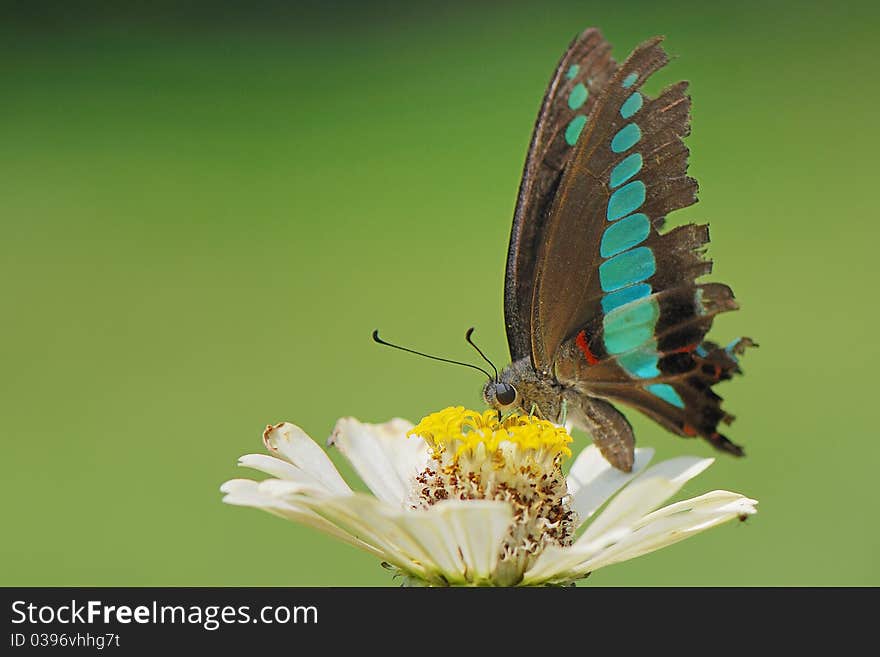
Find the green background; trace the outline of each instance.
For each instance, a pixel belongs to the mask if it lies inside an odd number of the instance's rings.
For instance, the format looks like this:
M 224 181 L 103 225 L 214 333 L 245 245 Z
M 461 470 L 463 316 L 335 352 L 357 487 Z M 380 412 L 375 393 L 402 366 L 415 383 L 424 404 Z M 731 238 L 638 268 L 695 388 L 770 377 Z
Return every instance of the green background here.
M 234 466 L 239 454 L 262 451 L 260 433 L 265 424 L 290 419 L 322 442 L 340 415 L 380 422 L 396 414 L 413 419 L 450 404 L 479 405 L 480 378 L 468 370 L 420 360 L 373 345 L 368 333 L 379 326 L 386 337 L 453 357 L 474 358 L 461 337 L 468 325 L 495 360 L 507 358 L 502 319 L 502 279 L 509 224 L 532 123 L 550 73 L 570 38 L 584 26 L 600 25 L 621 60 L 640 40 L 662 33 L 676 59 L 649 87 L 689 78 L 694 102 L 691 171 L 701 182 L 701 202 L 670 221 L 710 220 L 716 279 L 733 285 L 743 310 L 719 318 L 712 335 L 721 341 L 748 334 L 762 344 L 745 359 L 746 377 L 720 387 L 728 409 L 740 417 L 728 433 L 749 450 L 745 461 L 723 457 L 683 492 L 733 489 L 760 499 L 760 513 L 746 523 L 733 523 L 649 556 L 596 572 L 587 585 L 880 585 L 875 403 L 877 218 L 868 194 L 877 187 L 877 6 L 832 4 L 583 2 L 380 4 L 193 3 L 124 10 L 114 3 L 39 3 L 5 8 L 0 37 L 0 161 L 2 236 L 0 243 L 3 540 L 0 544 L 0 585 L 387 585 L 393 582 L 372 558 L 319 534 L 254 510 L 221 505 L 220 483 L 249 473 Z M 635 417 L 640 444 L 657 447 L 660 457 L 712 453 L 707 444 L 679 439 Z

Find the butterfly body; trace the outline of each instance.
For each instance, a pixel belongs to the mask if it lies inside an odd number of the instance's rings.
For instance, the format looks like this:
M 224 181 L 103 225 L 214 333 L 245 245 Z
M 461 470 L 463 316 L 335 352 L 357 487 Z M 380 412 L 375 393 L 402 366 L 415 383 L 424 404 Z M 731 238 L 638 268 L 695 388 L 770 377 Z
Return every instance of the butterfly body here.
M 505 284 L 505 318 L 512 362 L 484 391 L 484 401 L 500 410 L 520 409 L 558 422 L 567 421 L 590 433 L 606 459 L 622 471 L 631 469 L 635 441 L 631 426 L 614 404 L 633 406 L 676 434 L 688 437 L 701 436 L 720 449 L 741 456 L 742 450 L 717 431 L 718 422 L 730 422 L 711 386 L 739 372 L 737 356 L 752 342 L 745 337 L 724 349 L 704 339 L 716 314 L 738 308 L 730 288 L 720 283 L 698 283 L 696 279 L 710 272 L 712 263 L 703 256 L 709 240 L 708 225 L 689 224 L 661 233 L 668 213 L 696 202 L 697 182 L 686 175 L 688 151 L 682 140 L 689 132 L 690 100 L 685 82 L 674 84 L 652 99 L 640 90 L 646 79 L 669 61 L 657 37 L 641 44 L 620 67 L 610 56 L 611 47 L 598 30 L 589 28 L 573 41 L 560 62 L 545 95 L 529 149 L 512 227 Z

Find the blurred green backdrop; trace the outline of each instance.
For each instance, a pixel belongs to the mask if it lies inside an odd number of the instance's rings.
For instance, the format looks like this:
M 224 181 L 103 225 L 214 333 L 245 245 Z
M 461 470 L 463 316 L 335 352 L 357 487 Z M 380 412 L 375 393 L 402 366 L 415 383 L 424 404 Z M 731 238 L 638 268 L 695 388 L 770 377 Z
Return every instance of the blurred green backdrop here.
M 378 422 L 398 414 L 413 419 L 448 404 L 478 405 L 481 382 L 471 371 L 419 360 L 373 345 L 369 331 L 441 354 L 472 358 L 461 336 L 471 324 L 490 355 L 506 362 L 501 300 L 506 241 L 526 146 L 547 79 L 569 39 L 586 25 L 600 25 L 621 60 L 637 42 L 660 32 L 677 58 L 652 86 L 687 77 L 694 100 L 691 171 L 701 181 L 701 202 L 671 219 L 711 221 L 716 279 L 733 285 L 743 309 L 716 322 L 716 339 L 753 335 L 762 345 L 745 358 L 746 377 L 721 387 L 727 408 L 740 416 L 729 434 L 749 450 L 744 462 L 723 457 L 685 493 L 728 487 L 760 499 L 760 514 L 643 558 L 595 573 L 588 585 L 880 585 L 876 471 L 880 448 L 873 406 L 877 313 L 877 214 L 869 200 L 877 169 L 877 4 L 581 2 L 525 3 L 185 3 L 130 3 L 21 3 L 4 5 L 0 51 L 2 364 L 3 541 L 0 545 L 0 585 L 389 585 L 390 577 L 370 558 L 323 536 L 256 511 L 221 505 L 219 483 L 248 473 L 234 467 L 238 455 L 261 451 L 260 432 L 267 423 L 291 419 L 322 441 L 342 414 Z M 707 445 L 676 438 L 635 417 L 640 443 L 657 447 L 660 456 L 711 453 Z

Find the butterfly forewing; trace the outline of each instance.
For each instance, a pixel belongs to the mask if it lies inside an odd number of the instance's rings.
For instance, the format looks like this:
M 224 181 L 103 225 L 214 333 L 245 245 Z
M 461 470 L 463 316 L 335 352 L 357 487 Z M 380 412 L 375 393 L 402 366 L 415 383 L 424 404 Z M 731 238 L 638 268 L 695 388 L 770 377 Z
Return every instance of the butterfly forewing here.
M 564 171 L 598 97 L 618 67 L 610 55 L 611 46 L 597 29 L 591 27 L 574 39 L 560 61 L 547 89 L 532 137 L 520 187 L 510 240 L 505 285 L 505 318 L 511 355 L 514 361 L 531 355 L 531 310 L 535 270 L 535 255 L 542 240 L 547 213 Z
M 680 140 L 688 131 L 687 100 L 680 85 L 662 94 L 658 101 L 649 102 L 639 90 L 647 78 L 669 60 L 656 38 L 639 46 L 609 81 L 593 109 L 554 198 L 537 254 L 531 316 L 532 355 L 535 368 L 549 374 L 560 346 L 592 318 L 602 313 L 601 300 L 606 292 L 624 288 L 656 273 L 656 262 L 649 248 L 638 245 L 658 229 L 666 212 L 695 202 L 696 183 L 685 175 L 687 149 Z M 650 208 L 656 216 L 646 214 Z

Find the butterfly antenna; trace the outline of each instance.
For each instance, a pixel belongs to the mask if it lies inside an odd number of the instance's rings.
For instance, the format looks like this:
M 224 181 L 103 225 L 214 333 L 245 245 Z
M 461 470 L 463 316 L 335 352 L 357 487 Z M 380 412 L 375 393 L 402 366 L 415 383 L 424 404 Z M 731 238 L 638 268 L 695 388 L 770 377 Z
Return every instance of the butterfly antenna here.
M 475 329 L 476 328 L 472 327 L 467 330 L 465 336 L 466 340 L 480 355 L 492 368 L 495 374 L 494 379 L 496 383 L 499 381 L 499 376 L 497 368 L 494 364 L 474 342 L 472 339 L 472 335 Z
M 491 380 L 492 378 L 491 374 L 482 368 L 472 364 L 436 356 L 417 351 L 388 342 L 380 338 L 377 330 L 372 331 L 372 339 L 379 344 L 424 357 L 435 360 L 468 367 L 479 371 L 486 375 Z M 497 370 L 496 372 L 496 381 L 497 379 Z

